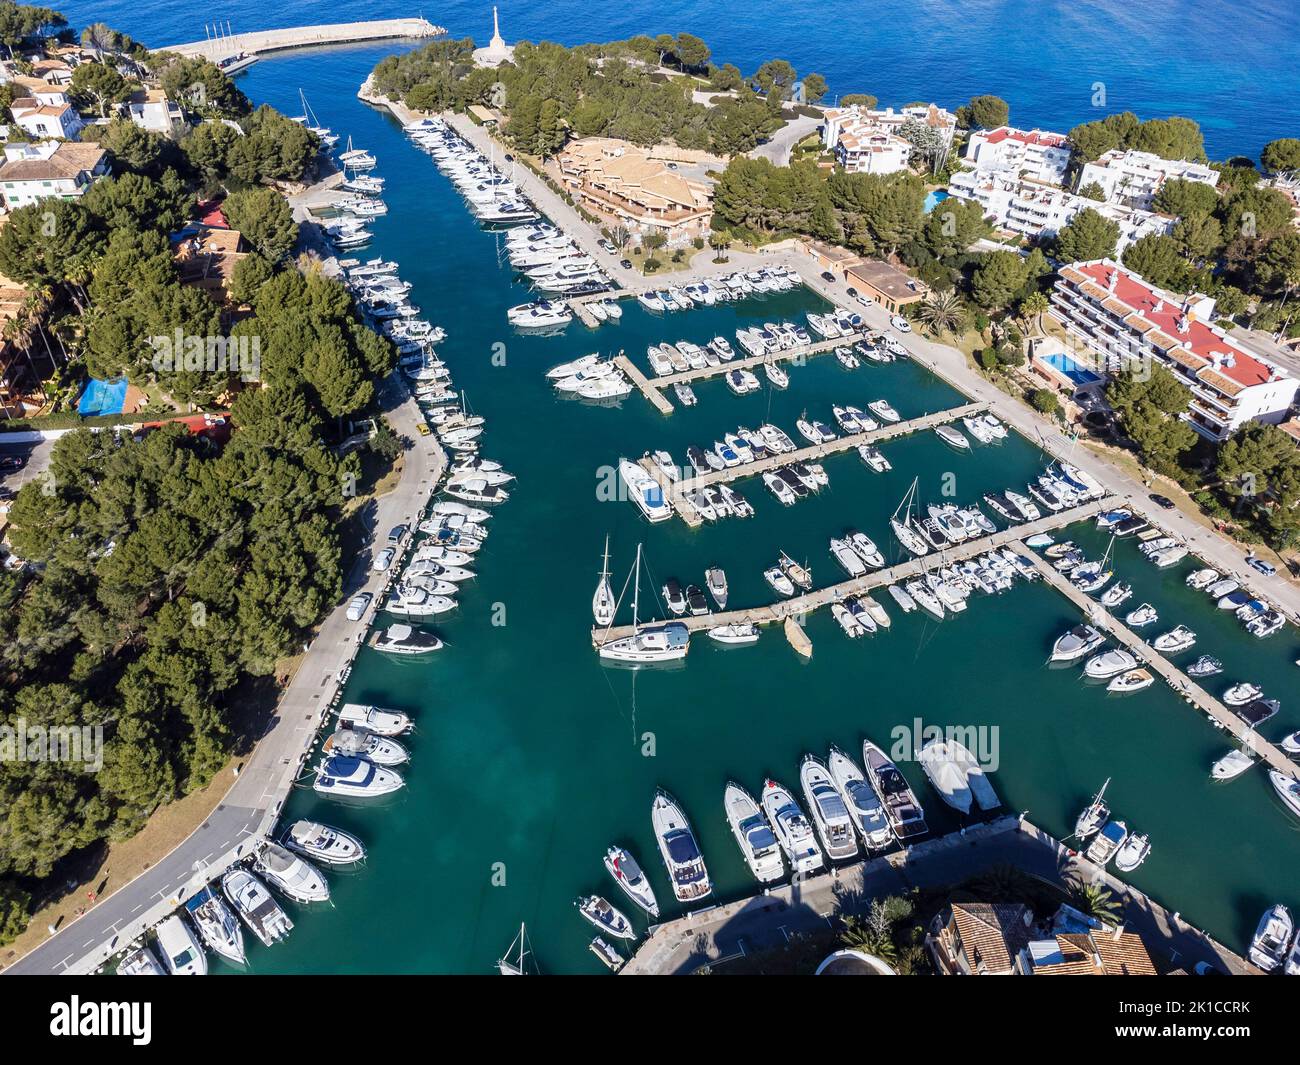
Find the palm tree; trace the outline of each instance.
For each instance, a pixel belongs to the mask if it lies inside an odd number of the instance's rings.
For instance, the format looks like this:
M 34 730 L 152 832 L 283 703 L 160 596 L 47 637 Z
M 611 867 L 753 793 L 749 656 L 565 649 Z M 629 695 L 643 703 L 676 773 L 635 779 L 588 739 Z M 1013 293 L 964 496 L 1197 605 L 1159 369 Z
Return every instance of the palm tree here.
M 840 941 L 848 948 L 865 952 L 891 964 L 897 959 L 897 948 L 888 929 L 883 930 L 868 923 L 864 924 L 857 917 L 843 917 L 844 929 L 840 936 Z
M 1028 325 L 1031 316 L 1039 333 L 1043 332 L 1042 325 L 1042 315 L 1048 310 L 1050 303 L 1046 295 L 1040 291 L 1035 291 L 1030 293 L 1020 302 L 1019 309 L 1021 319 Z
M 708 240 L 709 245 L 715 252 L 715 261 L 721 262 L 726 260 L 726 253 L 731 244 L 731 239 L 729 235 L 725 233 L 717 231 L 711 231 Z
M 1121 908 L 1118 901 L 1109 889 L 1097 883 L 1075 883 L 1070 890 L 1070 904 L 1084 914 L 1113 924 L 1118 922 Z
M 928 332 L 935 336 L 947 331 L 956 333 L 966 321 L 966 311 L 961 299 L 954 290 L 946 292 L 933 292 L 923 301 L 918 310 L 917 317 L 927 328 Z

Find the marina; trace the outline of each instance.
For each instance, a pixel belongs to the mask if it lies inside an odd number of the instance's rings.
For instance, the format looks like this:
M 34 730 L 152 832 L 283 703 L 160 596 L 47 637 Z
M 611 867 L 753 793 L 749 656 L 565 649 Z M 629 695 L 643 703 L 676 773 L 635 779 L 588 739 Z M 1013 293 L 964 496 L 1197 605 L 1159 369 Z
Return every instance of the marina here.
M 1089 518 L 1134 501 L 1116 493 L 946 548 L 941 558 L 900 558 L 885 521 L 914 477 L 924 499 L 945 499 L 945 477 L 968 503 L 1037 477 L 1050 453 L 1027 434 L 959 451 L 927 430 L 991 410 L 989 398 L 970 399 L 918 359 L 848 371 L 829 358 L 790 368 L 791 386 L 733 398 L 720 392 L 725 371 L 834 350 L 843 340 L 650 379 L 627 354 L 614 359 L 642 397 L 615 411 L 556 398 L 541 371 L 594 347 L 573 325 L 561 336 L 507 334 L 507 362 L 494 366 L 484 354 L 506 329 L 506 312 L 536 295 L 500 256 L 500 233 L 472 216 L 459 192 L 388 116 L 352 98 L 382 48 L 331 57 L 309 95 L 335 130 L 351 132 L 378 160 L 388 213 L 365 222 L 373 243 L 353 257 L 397 261 L 411 301 L 447 332 L 438 349 L 418 343 L 419 365 L 450 372 L 488 422 L 492 451 L 519 480 L 463 583 L 444 651 L 410 658 L 367 647 L 366 628 L 332 615 L 301 665 L 272 733 L 262 740 L 226 802 L 247 824 L 216 829 L 157 872 L 160 901 L 142 915 L 102 915 L 116 952 L 194 889 L 194 860 L 212 871 L 249 858 L 253 844 L 289 824 L 327 826 L 365 845 L 365 868 L 338 874 L 320 858 L 333 906 L 286 905 L 294 931 L 271 946 L 245 921 L 247 955 L 256 971 L 488 971 L 523 921 L 544 971 L 595 972 L 618 965 L 628 928 L 650 936 L 622 972 L 685 971 L 691 933 L 708 937 L 710 962 L 745 949 L 738 933 L 716 934 L 740 912 L 773 911 L 752 942 L 768 942 L 784 906 L 823 926 L 836 886 L 859 877 L 883 890 L 956 882 L 976 866 L 925 856 L 955 852 L 951 837 L 967 827 L 914 762 L 899 762 L 925 806 L 935 839 L 857 866 L 755 896 L 755 878 L 724 815 L 724 787 L 733 777 L 755 793 L 769 772 L 810 813 L 796 770 L 804 754 L 834 743 L 855 754 L 865 733 L 884 743 L 919 714 L 939 724 L 977 723 L 1002 735 L 997 789 L 1008 810 L 1031 810 L 1034 824 L 1008 819 L 969 830 L 1027 837 L 1054 861 L 1079 809 L 1106 776 L 1129 824 L 1149 832 L 1158 846 L 1125 888 L 1154 931 L 1180 942 L 1205 927 L 1204 955 L 1235 966 L 1272 894 L 1300 876 L 1293 845 L 1296 823 L 1259 772 L 1226 785 L 1209 778 L 1230 737 L 1255 742 L 1237 715 L 1109 613 L 1107 631 L 1167 683 L 1117 698 L 1043 665 L 1056 634 L 1102 608 L 1024 543 L 1038 535 L 1071 536 L 1096 560 L 1108 546 Z M 591 630 L 591 591 L 604 543 L 619 576 L 644 541 L 652 593 L 672 571 L 702 584 L 711 567 L 726 566 L 728 606 L 678 619 L 691 634 L 722 626 L 794 624 L 812 653 L 793 654 L 765 629 L 756 650 L 698 639 L 686 665 L 641 671 L 602 666 L 591 646 L 635 634 L 627 624 Z M 675 483 L 641 459 L 684 520 L 650 527 L 631 506 L 592 495 L 593 470 L 616 456 L 712 438 L 727 420 L 795 425 L 796 415 L 888 395 L 900 421 Z M 1147 636 L 1186 622 L 1223 661 L 1232 683 L 1248 677 L 1277 694 L 1294 688 L 1295 633 L 1258 641 L 1182 580 L 1196 556 L 1162 571 L 1144 564 L 1131 540 L 1116 548 L 1115 570 L 1134 585 L 1132 602 L 1155 602 L 1163 619 Z M 847 639 L 825 607 L 997 549 L 1009 548 L 1041 573 L 936 624 L 923 609 L 904 616 L 882 596 L 894 624 L 871 639 Z M 348 706 L 389 708 L 409 716 L 402 790 L 373 802 L 339 802 L 299 784 L 334 716 Z M 671 332 L 704 338 L 829 307 L 810 286 L 661 317 L 622 297 L 622 319 L 597 323 L 602 347 L 639 353 Z M 756 492 L 754 522 L 705 524 L 682 494 L 887 440 L 893 472 L 831 466 L 829 488 L 789 509 Z M 389 420 L 412 441 L 397 491 L 377 501 L 375 551 L 393 525 L 419 526 L 432 491 L 471 451 L 440 445 L 425 403 L 395 403 Z M 853 521 L 889 552 L 888 566 L 773 603 L 760 575 L 781 550 L 826 572 L 826 541 Z M 675 897 L 648 814 L 651 796 L 662 787 L 689 817 L 717 910 Z M 308 58 L 287 55 L 244 74 L 242 87 L 292 112 Z M 418 548 L 410 534 L 383 572 L 360 567 L 347 588 L 374 594 L 367 624 L 402 586 Z M 390 918 L 354 944 L 350 930 L 378 898 Z M 630 889 L 600 868 L 609 847 L 631 857 Z M 676 408 L 666 395 L 677 383 L 700 385 L 699 406 Z M 1295 700 L 1287 697 L 1269 735 L 1300 728 Z M 1260 752 L 1269 765 L 1294 775 L 1296 763 L 1270 742 Z M 478 873 L 503 863 L 507 886 L 487 890 Z M 491 506 L 486 483 L 459 497 L 469 506 Z M 442 632 L 432 620 L 383 617 L 376 633 L 399 621 Z M 56 954 L 76 962 L 84 925 Z M 1229 732 L 1185 712 L 1188 698 Z M 470 413 L 449 389 L 436 405 Z M 588 303 L 630 292 L 573 299 L 580 321 Z M 456 820 L 429 816 L 448 805 L 468 811 Z M 214 971 L 232 971 L 228 958 L 210 958 Z

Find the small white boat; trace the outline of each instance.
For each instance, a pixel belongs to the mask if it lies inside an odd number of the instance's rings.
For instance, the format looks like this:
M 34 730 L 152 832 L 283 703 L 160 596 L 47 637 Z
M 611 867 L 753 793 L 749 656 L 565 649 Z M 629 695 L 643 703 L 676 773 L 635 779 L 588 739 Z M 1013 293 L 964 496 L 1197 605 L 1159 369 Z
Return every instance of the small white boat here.
M 1213 656 L 1203 655 L 1190 665 L 1186 671 L 1189 676 L 1198 678 L 1219 674 L 1223 669 L 1222 662 Z
M 1272 972 L 1282 964 L 1294 930 L 1294 924 L 1288 909 L 1283 905 L 1277 904 L 1264 913 L 1258 925 L 1248 952 L 1249 961 L 1266 972 Z
M 256 867 L 273 886 L 277 887 L 296 902 L 307 903 L 328 901 L 330 893 L 328 883 L 320 872 L 308 861 L 276 843 L 267 841 L 257 859 Z
M 621 939 L 632 940 L 636 939 L 636 933 L 629 919 L 602 897 L 592 895 L 579 898 L 575 903 L 581 916 L 598 929 L 606 933 Z
M 1145 834 L 1131 834 L 1117 852 L 1114 861 L 1117 869 L 1123 872 L 1130 872 L 1142 864 L 1150 854 L 1151 846 L 1149 835 Z
M 338 719 L 340 724 L 355 729 L 361 729 L 385 737 L 395 737 L 409 732 L 413 727 L 412 719 L 405 713 L 364 704 L 347 703 L 339 710 Z
M 716 642 L 728 645 L 742 645 L 756 643 L 759 638 L 759 627 L 754 623 L 735 623 L 733 624 L 713 627 L 707 630 L 707 635 Z
M 1202 589 L 1219 580 L 1220 575 L 1217 570 L 1210 568 L 1204 568 L 1191 573 L 1186 580 L 1186 585 L 1197 590 Z
M 1123 821 L 1108 821 L 1101 828 L 1096 837 L 1088 847 L 1086 853 L 1088 859 L 1101 866 L 1105 866 L 1125 843 L 1128 836 L 1127 827 Z
M 1090 653 L 1103 643 L 1105 638 L 1096 629 L 1089 625 L 1077 625 L 1062 635 L 1054 642 L 1051 660 L 1068 662 L 1077 660 Z
M 1142 690 L 1154 684 L 1155 678 L 1150 671 L 1144 668 L 1137 668 L 1128 670 L 1112 678 L 1107 685 L 1107 690 L 1116 693 L 1130 693 Z
M 936 427 L 935 432 L 937 436 L 956 450 L 968 451 L 972 448 L 969 439 L 959 430 L 954 426 L 945 424 Z
M 1275 770 L 1269 770 L 1270 781 L 1278 796 L 1293 814 L 1300 818 L 1300 782 L 1288 775 Z
M 1169 653 L 1176 653 L 1188 649 L 1195 643 L 1196 634 L 1185 626 L 1180 625 L 1171 630 L 1158 636 L 1152 642 L 1152 646 L 1157 650 Z
M 116 975 L 123 976 L 163 976 L 167 974 L 153 952 L 148 946 L 143 945 L 125 956 L 116 969 Z
M 784 878 L 785 868 L 780 847 L 770 825 L 755 801 L 744 788 L 733 782 L 727 782 L 724 795 L 724 807 L 726 818 L 746 863 L 759 883 L 769 883 Z
M 156 931 L 158 948 L 168 975 L 206 975 L 208 971 L 206 954 L 188 925 L 177 914 L 171 914 L 158 924 Z
M 705 570 L 705 580 L 707 589 L 720 610 L 725 609 L 728 599 L 728 586 L 725 572 L 721 567 L 713 566 Z
M 1155 607 L 1148 603 L 1144 603 L 1128 613 L 1125 618 L 1126 624 L 1133 628 L 1139 628 L 1158 621 L 1158 613 Z
M 302 855 L 332 865 L 349 865 L 365 859 L 365 849 L 359 839 L 347 832 L 317 822 L 301 819 L 293 823 L 281 838 L 285 847 Z
M 868 409 L 884 421 L 892 423 L 900 422 L 901 416 L 897 410 L 884 399 L 879 399 L 868 404 Z M 970 444 L 967 440 L 967 448 Z
M 1251 754 L 1239 749 L 1233 749 L 1215 762 L 1212 767 L 1211 772 L 1212 779 L 1223 781 L 1234 779 L 1253 767 L 1258 762 Z
M 1223 702 L 1229 706 L 1242 706 L 1254 700 L 1263 696 L 1263 691 L 1258 685 L 1247 682 L 1242 682 L 1228 688 L 1223 695 Z
M 1084 669 L 1085 675 L 1092 679 L 1107 680 L 1134 669 L 1137 664 L 1135 657 L 1128 651 L 1121 649 L 1113 649 L 1093 656 L 1085 664 Z
M 653 888 L 642 870 L 629 851 L 620 847 L 612 846 L 607 850 L 604 860 L 604 866 L 627 896 L 639 907 L 652 917 L 659 917 L 659 907 Z

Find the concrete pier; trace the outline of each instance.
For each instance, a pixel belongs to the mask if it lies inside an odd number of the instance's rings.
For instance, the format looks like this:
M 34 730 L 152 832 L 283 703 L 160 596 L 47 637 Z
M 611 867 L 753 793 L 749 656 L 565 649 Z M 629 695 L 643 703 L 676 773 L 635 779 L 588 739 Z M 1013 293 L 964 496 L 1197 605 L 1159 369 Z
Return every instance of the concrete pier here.
M 300 47 L 406 38 L 431 38 L 444 35 L 447 31 L 423 18 L 404 18 L 317 25 L 241 33 L 200 41 L 162 46 L 154 50 L 173 52 L 183 55 L 204 57 L 216 61 L 241 53 L 256 55 Z
M 1299 780 L 1300 767 L 1282 751 L 1264 738 L 1217 698 L 1211 695 L 1096 600 L 1080 590 L 1036 552 L 1017 542 L 1012 546 L 1032 562 L 1046 580 L 1079 608 L 1095 628 L 1110 635 L 1143 665 L 1165 680 L 1173 690 L 1233 735 L 1243 747 L 1255 754 L 1270 767 Z
M 852 595 L 864 595 L 875 589 L 915 578 L 937 565 L 949 565 L 998 547 L 1018 544 L 1022 537 L 1055 530 L 1113 508 L 1115 501 L 1112 496 L 1097 500 L 947 548 L 942 555 L 932 553 L 920 558 L 911 558 L 896 565 L 763 606 L 675 618 L 693 632 L 705 631 L 716 626 L 749 623 L 765 625 L 799 617 Z M 606 642 L 632 635 L 636 629 L 629 625 L 592 630 L 593 645 L 597 647 Z M 881 604 L 888 609 L 894 605 L 891 600 Z

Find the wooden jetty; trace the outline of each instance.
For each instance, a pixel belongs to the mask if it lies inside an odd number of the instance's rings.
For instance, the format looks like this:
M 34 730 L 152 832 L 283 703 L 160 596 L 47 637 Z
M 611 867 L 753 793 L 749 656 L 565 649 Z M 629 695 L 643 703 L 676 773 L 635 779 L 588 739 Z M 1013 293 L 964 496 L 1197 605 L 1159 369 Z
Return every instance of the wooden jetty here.
M 1022 537 L 1055 530 L 1113 508 L 1118 500 L 1107 495 L 1099 500 L 1074 507 L 947 548 L 941 555 L 936 551 L 920 558 L 911 558 L 892 566 L 764 606 L 673 618 L 692 632 L 704 631 L 716 626 L 751 623 L 762 625 L 772 624 L 799 617 L 852 595 L 863 595 L 875 589 L 915 578 L 937 565 L 949 565 L 1006 545 L 1018 545 Z M 636 628 L 629 625 L 592 630 L 593 645 L 598 647 L 606 642 L 633 635 Z
M 614 357 L 613 361 L 632 383 L 661 414 L 670 415 L 673 411 L 673 406 L 660 390 L 654 387 L 641 370 L 630 360 L 626 354 L 621 353 Z
M 1030 560 L 1048 582 L 1076 605 L 1095 628 L 1110 635 L 1142 664 L 1162 677 L 1171 688 L 1229 732 L 1248 750 L 1255 753 L 1272 768 L 1300 780 L 1300 767 L 1282 751 L 1264 738 L 1218 699 L 1211 695 L 1092 597 L 1081 591 L 1036 552 L 1017 542 L 1012 546 Z

